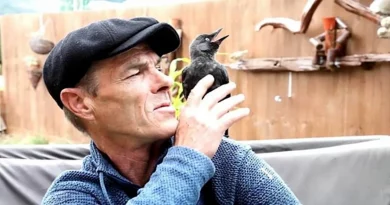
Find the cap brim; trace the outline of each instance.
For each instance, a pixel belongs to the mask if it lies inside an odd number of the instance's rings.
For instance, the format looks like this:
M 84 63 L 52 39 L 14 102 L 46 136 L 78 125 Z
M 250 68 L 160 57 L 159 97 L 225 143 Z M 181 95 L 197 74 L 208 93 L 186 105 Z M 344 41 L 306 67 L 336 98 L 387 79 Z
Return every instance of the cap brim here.
M 166 23 L 157 23 L 145 29 L 133 36 L 116 48 L 109 53 L 109 56 L 113 56 L 130 49 L 138 44 L 143 42 L 147 43 L 156 54 L 160 56 L 175 51 L 179 46 L 181 42 L 178 34 L 174 28 L 170 25 Z

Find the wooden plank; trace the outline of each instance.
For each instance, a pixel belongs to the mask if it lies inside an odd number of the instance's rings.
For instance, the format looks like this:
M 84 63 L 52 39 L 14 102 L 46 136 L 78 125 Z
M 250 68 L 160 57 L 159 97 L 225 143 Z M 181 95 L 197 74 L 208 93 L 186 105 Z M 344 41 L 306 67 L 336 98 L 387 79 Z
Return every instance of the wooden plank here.
M 390 103 L 388 99 L 390 94 L 390 69 L 387 63 L 379 63 L 369 72 L 365 72 L 360 69 L 342 69 L 338 72 L 297 72 L 292 74 L 292 98 L 287 97 L 289 74 L 281 72 L 243 72 L 239 70 L 228 69 L 231 80 L 237 83 L 237 88 L 232 94 L 244 93 L 247 99 L 241 106 L 251 107 L 251 115 L 229 129 L 233 139 L 263 139 L 355 135 L 390 134 Z M 389 54 L 389 41 L 376 37 L 377 25 L 369 20 L 347 11 L 332 1 L 323 1 L 314 13 L 311 23 L 304 34 L 296 35 L 283 29 L 273 29 L 265 26 L 259 33 L 252 30 L 257 22 L 264 18 L 282 16 L 293 19 L 301 15 L 307 0 L 245 0 L 224 0 L 134 9 L 53 13 L 43 15 L 45 21 L 50 21 L 45 34 L 50 41 L 57 42 L 72 30 L 97 20 L 112 17 L 130 18 L 136 16 L 152 16 L 162 21 L 178 18 L 182 21 L 183 36 L 182 47 L 177 54 L 188 58 L 188 45 L 196 35 L 213 31 L 223 26 L 221 35 L 230 34 L 221 47 L 219 52 L 234 52 L 240 50 L 248 50 L 245 59 L 287 59 L 291 56 L 301 57 L 306 63 L 314 53 L 314 48 L 308 39 L 322 33 L 322 17 L 327 16 L 337 16 L 345 22 L 353 33 L 347 45 L 347 55 L 361 55 L 366 53 Z M 6 78 L 6 88 L 4 92 L 5 120 L 11 134 L 25 135 L 29 134 L 53 137 L 61 137 L 81 141 L 89 140 L 71 126 L 50 96 L 41 81 L 35 91 L 28 82 L 23 60 L 26 56 L 35 55 L 28 46 L 28 35 L 39 28 L 39 14 L 22 14 L 2 16 L 1 34 L 4 74 Z M 217 55 L 218 60 L 226 65 L 230 63 L 225 55 Z M 372 0 L 360 0 L 360 4 L 369 5 Z M 273 61 L 264 62 L 264 66 L 273 67 Z M 286 66 L 295 65 L 291 60 L 282 64 Z M 37 55 L 42 62 L 47 57 Z M 280 96 L 281 101 L 275 101 L 275 96 Z
M 291 71 L 298 72 L 317 71 L 327 69 L 324 67 L 314 67 L 312 63 L 313 57 L 307 57 L 285 58 L 281 58 L 269 58 L 247 59 L 243 60 L 236 63 L 224 64 L 229 68 L 237 70 L 251 70 L 274 71 Z M 390 62 L 390 54 L 363 54 L 359 55 L 352 55 L 341 57 L 336 60 L 336 65 L 342 67 L 354 67 L 361 66 L 365 63 L 375 63 Z

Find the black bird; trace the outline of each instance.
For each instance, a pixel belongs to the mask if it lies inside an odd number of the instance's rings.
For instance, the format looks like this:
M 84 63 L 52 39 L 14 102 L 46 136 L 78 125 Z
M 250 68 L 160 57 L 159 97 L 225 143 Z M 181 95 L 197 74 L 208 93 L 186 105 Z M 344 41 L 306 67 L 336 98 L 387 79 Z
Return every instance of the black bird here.
M 225 40 L 229 35 L 224 36 L 215 41 L 215 39 L 222 29 L 222 27 L 216 31 L 210 34 L 202 34 L 196 37 L 190 45 L 190 55 L 191 63 L 183 69 L 182 74 L 182 81 L 184 98 L 187 100 L 190 92 L 194 88 L 198 81 L 204 77 L 209 74 L 213 75 L 214 79 L 213 85 L 208 89 L 206 94 L 210 92 L 220 86 L 229 83 L 229 77 L 226 68 L 221 64 L 215 60 L 215 56 L 223 40 Z M 229 93 L 225 98 L 221 100 L 221 101 L 232 96 Z M 225 134 L 228 138 L 228 130 L 226 130 Z

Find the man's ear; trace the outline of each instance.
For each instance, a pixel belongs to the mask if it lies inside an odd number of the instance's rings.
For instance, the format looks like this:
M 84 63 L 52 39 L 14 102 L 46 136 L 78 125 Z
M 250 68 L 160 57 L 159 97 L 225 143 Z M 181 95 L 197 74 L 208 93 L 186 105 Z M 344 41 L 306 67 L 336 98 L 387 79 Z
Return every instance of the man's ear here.
M 93 120 L 94 118 L 93 111 L 93 107 L 88 97 L 83 91 L 78 88 L 66 88 L 61 91 L 60 96 L 62 102 L 64 106 L 73 113 L 80 118 L 88 120 Z

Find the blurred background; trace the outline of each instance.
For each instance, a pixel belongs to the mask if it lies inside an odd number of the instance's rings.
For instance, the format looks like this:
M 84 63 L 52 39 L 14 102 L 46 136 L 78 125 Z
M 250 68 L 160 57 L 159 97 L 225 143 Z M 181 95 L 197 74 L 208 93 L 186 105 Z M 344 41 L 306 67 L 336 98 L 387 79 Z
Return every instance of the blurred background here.
M 351 33 L 346 46 L 346 55 L 390 54 L 389 39 L 378 37 L 377 32 L 380 25 L 369 19 L 348 11 L 333 1 L 322 1 L 314 13 L 306 32 L 302 33 L 293 33 L 285 29 L 266 26 L 259 30 L 255 30 L 256 24 L 265 19 L 273 17 L 284 17 L 299 21 L 308 1 L 304 0 L 121 0 L 0 0 L 1 28 L 1 60 L 0 97 L 1 129 L 0 143 L 7 144 L 30 143 L 34 144 L 61 143 L 87 143 L 89 139 L 78 132 L 65 118 L 62 112 L 48 94 L 42 79 L 39 75 L 47 54 L 37 53 L 33 47 L 37 40 L 45 40 L 55 44 L 69 32 L 94 21 L 112 17 L 127 18 L 138 16 L 150 16 L 175 25 L 182 36 L 182 45 L 175 53 L 167 58 L 167 68 L 173 59 L 188 58 L 188 45 L 196 35 L 214 31 L 219 28 L 223 28 L 221 35 L 230 34 L 229 38 L 224 41 L 217 56 L 218 60 L 227 65 L 234 62 L 231 55 L 242 52 L 241 58 L 254 63 L 256 59 L 276 59 L 301 57 L 311 59 L 316 55 L 316 49 L 309 40 L 324 32 L 323 21 L 324 17 L 337 17 L 345 23 Z M 303 72 L 273 69 L 257 69 L 255 64 L 250 71 L 227 66 L 231 80 L 237 83 L 236 93 L 244 93 L 247 99 L 243 105 L 251 108 L 251 115 L 233 126 L 230 130 L 231 137 L 238 140 L 282 139 L 374 135 L 386 135 L 390 133 L 390 98 L 390 69 L 389 58 L 383 57 L 368 70 L 361 66 L 347 66 L 334 71 L 327 70 Z M 360 0 L 359 4 L 368 7 L 373 0 Z M 179 69 L 185 64 L 181 62 L 175 70 Z
M 38 204 L 54 179 L 64 171 L 80 169 L 83 158 L 89 154 L 89 139 L 74 128 L 48 93 L 42 78 L 42 68 L 51 49 L 70 32 L 98 20 L 109 18 L 130 18 L 140 16 L 149 16 L 171 24 L 181 37 L 181 45 L 177 50 L 164 56 L 162 63 L 165 73 L 176 81 L 172 88 L 174 107 L 179 108 L 185 103 L 180 92 L 182 68 L 189 63 L 189 45 L 197 35 L 223 29 L 219 36 L 230 35 L 223 42 L 217 54 L 217 60 L 226 66 L 230 79 L 238 85 L 233 94 L 243 93 L 247 98 L 242 105 L 251 109 L 251 115 L 229 128 L 230 137 L 250 146 L 255 153 L 271 165 L 305 205 L 377 205 L 390 204 L 390 167 L 388 162 L 390 157 L 390 97 L 390 0 L 171 0 L 0 0 L 0 188 L 0 204 L 25 205 Z M 332 26 L 339 32 L 333 37 Z

